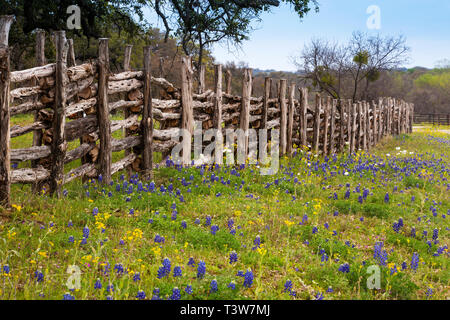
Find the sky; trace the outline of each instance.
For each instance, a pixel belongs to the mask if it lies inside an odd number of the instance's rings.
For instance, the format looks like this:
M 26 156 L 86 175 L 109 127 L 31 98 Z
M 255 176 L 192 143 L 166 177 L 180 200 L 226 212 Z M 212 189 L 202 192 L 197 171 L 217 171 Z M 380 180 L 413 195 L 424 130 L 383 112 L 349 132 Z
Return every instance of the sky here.
M 215 44 L 211 51 L 219 63 L 225 63 L 229 61 L 246 62 L 252 68 L 292 71 L 296 70 L 291 58 L 300 54 L 304 45 L 309 43 L 312 38 L 321 38 L 342 43 L 347 42 L 351 36 L 353 31 L 364 31 L 370 34 L 377 34 L 393 36 L 404 35 L 407 41 L 407 45 L 411 47 L 410 60 L 404 67 L 424 66 L 422 67 L 433 68 L 439 60 L 450 59 L 450 1 L 446 0 L 338 0 L 318 0 L 320 9 L 318 13 L 311 11 L 301 21 L 289 5 L 284 4 L 261 16 L 262 21 L 253 23 L 254 30 L 250 35 L 250 39 L 242 44 L 238 49 L 222 44 Z M 368 8 L 376 5 L 379 9 L 379 29 L 368 29 L 368 20 L 373 21 L 373 12 L 367 13 Z M 149 14 L 150 21 L 155 26 L 162 27 L 153 14 Z

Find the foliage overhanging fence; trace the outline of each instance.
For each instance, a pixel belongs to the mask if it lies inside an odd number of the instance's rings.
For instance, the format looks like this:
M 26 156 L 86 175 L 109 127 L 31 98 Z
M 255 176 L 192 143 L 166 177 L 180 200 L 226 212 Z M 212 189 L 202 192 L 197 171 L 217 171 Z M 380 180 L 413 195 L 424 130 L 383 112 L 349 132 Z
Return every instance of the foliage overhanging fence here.
M 396 99 L 381 97 L 378 101 L 354 103 L 350 100 L 338 100 L 316 94 L 310 99 L 307 88 L 298 88 L 300 99 L 295 99 L 297 88 L 281 78 L 277 86 L 278 96 L 272 96 L 272 79 L 266 77 L 263 97 L 252 97 L 252 69 L 244 69 L 242 81 L 242 96 L 230 95 L 230 72 L 225 72 L 225 90 L 222 90 L 222 65 L 215 65 L 215 86 L 213 90 L 205 90 L 201 84 L 199 93 L 193 93 L 193 71 L 191 59 L 187 56 L 182 59 L 182 88 L 177 88 L 165 79 L 152 77 L 150 69 L 151 48 L 144 48 L 143 70 L 129 70 L 131 47 L 126 46 L 123 72 L 113 74 L 109 72 L 108 39 L 99 39 L 99 59 L 76 66 L 72 41 L 66 39 L 64 31 L 55 32 L 56 63 L 44 64 L 43 31 L 37 34 L 37 67 L 25 70 L 10 72 L 9 65 L 8 32 L 13 20 L 12 16 L 2 16 L 0 23 L 0 205 L 8 205 L 10 201 L 10 184 L 15 183 L 31 183 L 39 190 L 45 183 L 51 194 L 61 195 L 63 185 L 78 178 L 102 176 L 103 183 L 110 183 L 112 174 L 127 168 L 150 176 L 153 168 L 153 151 L 168 155 L 177 143 L 181 128 L 193 133 L 195 121 L 201 121 L 203 130 L 212 129 L 276 129 L 280 129 L 280 154 L 291 155 L 295 146 L 310 146 L 313 152 L 329 155 L 347 149 L 351 154 L 359 149 L 368 150 L 386 135 L 412 132 L 413 105 Z M 27 149 L 10 149 L 10 139 L 33 132 L 33 145 Z M 10 116 L 33 113 L 35 122 L 24 126 L 10 126 Z M 64 165 L 81 158 L 81 166 L 65 173 Z M 10 163 L 31 162 L 30 168 L 12 169 Z M 161 99 L 152 99 L 152 85 L 162 89 Z M 112 164 L 112 152 L 124 151 L 125 157 Z M 123 109 L 124 120 L 111 120 L 111 113 Z M 114 139 L 111 134 L 119 130 L 125 131 L 125 139 Z M 68 152 L 67 143 L 79 139 L 81 144 Z M 191 149 L 191 139 L 184 139 L 187 150 Z M 189 164 L 191 154 L 183 155 L 185 164 Z

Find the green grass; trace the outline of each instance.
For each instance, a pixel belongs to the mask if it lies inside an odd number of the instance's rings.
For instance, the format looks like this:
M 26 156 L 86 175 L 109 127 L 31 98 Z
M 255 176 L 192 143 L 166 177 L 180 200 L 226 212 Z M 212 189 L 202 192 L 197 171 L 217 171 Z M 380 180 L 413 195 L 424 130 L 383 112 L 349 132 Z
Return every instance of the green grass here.
M 116 186 L 104 187 L 92 180 L 84 185 L 79 180 L 65 186 L 68 195 L 62 199 L 32 195 L 28 186 L 13 185 L 13 210 L 0 209 L 0 267 L 9 266 L 10 273 L 0 273 L 0 299 L 62 299 L 67 292 L 77 299 L 104 299 L 108 296 L 118 299 L 134 299 L 141 289 L 150 299 L 154 288 L 160 288 L 162 298 L 168 298 L 175 287 L 181 288 L 181 299 L 315 299 L 319 292 L 327 299 L 449 299 L 448 249 L 443 248 L 448 242 L 450 200 L 448 196 L 450 144 L 450 136 L 431 129 L 422 132 L 385 139 L 369 153 L 359 153 L 353 157 L 341 155 L 324 163 L 324 159 L 311 157 L 300 153 L 291 160 L 281 159 L 282 166 L 276 176 L 260 176 L 255 166 L 236 171 L 240 176 L 231 173 L 231 168 L 180 169 L 164 168 L 155 171 L 155 189 L 153 193 L 138 190 L 135 184 L 131 193 L 115 191 Z M 366 286 L 369 265 L 378 265 L 374 258 L 374 244 L 383 241 L 387 256 L 386 266 L 381 266 L 381 290 L 371 290 Z M 81 289 L 70 292 L 66 285 L 69 275 L 66 270 L 71 264 L 81 268 Z M 206 262 L 206 273 L 204 279 L 197 279 L 197 268 L 186 265 L 190 257 Z M 157 272 L 165 257 L 170 258 L 172 270 L 170 276 L 158 279 Z M 235 274 L 252 269 L 254 279 L 250 288 L 243 287 L 244 279 Z M 31 135 L 13 139 L 13 148 L 31 146 Z M 205 222 L 208 214 L 220 229 L 214 236 Z M 284 292 L 284 284 L 288 279 L 292 281 L 296 296 Z M 411 270 L 412 253 L 417 253 L 420 259 L 417 270 Z M 91 230 L 86 244 L 80 244 L 85 226 Z M 219 292 L 210 293 L 210 281 L 217 279 Z M 182 266 L 182 277 L 173 277 L 174 266 Z M 405 225 L 397 232 L 392 228 L 400 217 Z M 229 256 L 233 250 L 238 254 L 238 261 L 230 265 Z M 262 247 L 253 251 L 255 237 L 260 235 Z M 174 187 L 172 193 L 158 191 L 161 185 Z M 119 263 L 127 272 L 118 275 L 113 269 Z M 433 229 L 439 229 L 438 244 L 432 241 Z M 351 267 L 348 274 L 338 270 L 345 262 Z M 227 224 L 232 217 L 236 235 L 231 234 Z M 153 242 L 156 234 L 166 238 L 163 244 Z M 365 188 L 369 190 L 367 198 L 360 203 L 359 198 Z M 45 280 L 36 282 L 35 271 L 41 271 Z M 172 203 L 176 203 L 177 219 L 172 221 Z M 192 296 L 183 291 L 188 284 L 193 288 Z M 102 284 L 102 289 L 93 289 L 98 278 Z M 212 173 L 225 182 L 211 181 Z M 236 283 L 235 291 L 227 286 L 232 280 Z M 107 292 L 106 287 L 111 283 L 115 292 Z M 94 217 L 92 213 L 95 207 L 101 212 Z M 136 273 L 140 274 L 140 281 L 132 280 Z M 410 236 L 413 226 L 416 230 L 416 237 Z M 74 236 L 75 243 L 69 243 L 69 236 Z M 186 221 L 187 229 L 181 227 L 181 221 Z M 13 119 L 17 124 L 28 119 Z M 191 184 L 183 187 L 182 178 Z M 118 173 L 113 179 L 121 184 Z M 389 193 L 389 202 L 385 202 L 385 193 Z M 177 194 L 177 188 L 182 195 L 184 203 Z M 402 270 L 402 263 L 406 263 L 408 269 Z M 344 197 L 348 188 L 350 192 L 349 198 Z M 104 272 L 108 263 L 110 272 Z

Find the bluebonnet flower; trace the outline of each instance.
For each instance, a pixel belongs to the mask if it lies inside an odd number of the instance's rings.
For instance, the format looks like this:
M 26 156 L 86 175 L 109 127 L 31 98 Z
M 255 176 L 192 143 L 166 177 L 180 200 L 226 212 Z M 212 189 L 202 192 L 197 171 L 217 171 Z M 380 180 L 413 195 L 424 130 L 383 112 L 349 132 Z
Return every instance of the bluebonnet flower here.
M 102 288 L 102 284 L 100 280 L 98 279 L 97 279 L 94 285 L 94 289 L 100 289 Z
M 146 295 L 144 291 L 138 291 L 136 298 L 140 300 L 142 300 L 146 298 Z
M 383 242 L 378 242 L 375 244 L 374 251 L 374 259 L 381 265 L 385 266 L 387 261 L 387 253 L 384 249 L 383 251 L 382 249 L 384 245 Z
M 83 228 L 83 237 L 87 239 L 88 238 L 90 233 L 90 230 L 87 226 Z
M 219 229 L 220 228 L 216 225 L 212 225 L 214 226 L 211 226 L 211 233 L 212 235 L 216 235 L 216 234 Z
M 238 257 L 236 252 L 234 251 L 230 253 L 229 259 L 229 263 L 231 264 L 235 262 L 237 262 Z
M 227 224 L 229 229 L 231 230 L 233 228 L 234 222 L 233 218 L 231 218 L 229 219 Z
M 73 236 L 69 236 L 68 241 L 70 243 L 74 243 L 74 237 Z
M 202 279 L 204 277 L 206 270 L 206 265 L 204 261 L 200 261 L 198 264 L 197 273 L 197 278 Z
M 329 288 L 325 291 L 328 293 L 331 293 L 335 291 L 331 288 L 333 287 L 327 287 Z
M 165 258 L 162 263 L 164 268 L 167 275 L 170 274 L 171 268 L 171 264 L 170 259 L 166 258 Z
M 389 195 L 387 192 L 384 198 L 384 202 L 386 203 L 389 203 Z
M 419 257 L 418 253 L 414 252 L 412 257 L 411 264 L 411 269 L 413 270 L 417 270 L 419 261 Z
M 350 267 L 348 263 L 347 263 L 340 265 L 340 266 L 338 270 L 339 271 L 343 273 L 349 273 L 350 269 Z
M 183 220 L 181 223 L 181 227 L 184 229 L 188 228 L 187 227 L 187 225 L 186 221 Z
M 193 290 L 191 285 L 187 285 L 186 289 L 185 287 L 185 292 L 190 295 L 193 293 Z
M 37 282 L 42 282 L 44 280 L 44 276 L 42 272 L 40 271 L 35 271 L 34 275 L 35 277 Z
M 195 265 L 195 261 L 193 257 L 190 257 L 188 263 L 186 264 L 192 267 L 196 266 Z
M 248 269 L 245 274 L 244 277 L 244 284 L 243 282 L 244 287 L 249 288 L 252 286 L 254 275 L 253 277 L 253 273 L 251 269 Z
M 284 288 L 283 292 L 291 292 L 291 291 L 293 288 L 293 284 L 291 280 L 287 280 L 284 285 Z
M 411 230 L 411 237 L 415 238 L 416 236 L 416 231 L 415 227 L 412 227 Z
M 244 277 L 244 275 L 243 271 L 239 270 L 236 275 L 236 276 L 243 277 Z
M 70 220 L 69 219 L 68 226 L 68 227 L 72 227 L 73 225 L 72 221 Z
M 63 300 L 75 300 L 75 297 L 68 293 L 63 295 Z
M 213 293 L 217 292 L 218 290 L 218 285 L 217 280 L 213 279 L 210 284 L 210 292 Z
M 438 238 L 439 232 L 439 231 L 437 228 L 433 230 L 433 232 L 432 239 L 436 242 Z
M 210 226 L 211 224 L 211 219 L 212 219 L 210 215 L 207 215 L 206 219 L 205 226 Z
M 158 234 L 156 234 L 154 240 L 155 243 L 163 243 L 165 242 L 165 238 L 161 236 Z
M 172 300 L 179 300 L 181 299 L 181 295 L 180 291 L 178 287 L 175 287 L 174 289 L 173 287 L 172 294 L 169 299 Z
M 261 243 L 261 239 L 259 235 L 257 235 L 254 240 L 253 242 L 255 246 L 251 249 L 254 250 L 260 247 Z
M 401 265 L 401 269 L 404 270 L 406 270 L 408 267 L 406 262 L 403 262 Z
M 141 280 L 140 273 L 135 273 L 133 277 L 133 281 L 136 282 Z
M 318 228 L 317 227 L 313 227 L 312 232 L 312 234 L 314 234 L 318 232 Z
M 323 300 L 324 298 L 323 294 L 320 292 L 319 292 L 314 296 L 315 300 Z
M 177 266 L 175 268 L 174 266 L 173 275 L 175 277 L 181 277 L 182 275 L 182 271 L 181 267 Z
M 433 294 L 433 289 L 432 288 L 428 288 L 427 293 L 426 291 L 426 296 L 429 298 L 431 298 Z

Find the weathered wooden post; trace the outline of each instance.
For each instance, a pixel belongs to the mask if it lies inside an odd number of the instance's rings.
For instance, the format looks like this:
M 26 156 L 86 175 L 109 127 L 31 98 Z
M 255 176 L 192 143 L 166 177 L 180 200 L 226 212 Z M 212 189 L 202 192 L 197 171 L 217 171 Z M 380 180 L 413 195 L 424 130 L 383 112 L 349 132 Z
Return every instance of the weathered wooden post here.
M 56 54 L 55 83 L 55 96 L 53 110 L 54 110 L 52 130 L 53 128 L 52 145 L 52 163 L 49 181 L 49 187 L 51 195 L 56 194 L 59 198 L 62 194 L 62 187 L 64 183 L 64 162 L 67 146 L 65 139 L 65 120 L 66 98 L 66 86 L 68 81 L 67 76 L 67 59 L 68 45 L 66 40 L 65 31 L 57 31 L 55 34 Z
M 222 102 L 223 98 L 222 89 L 222 65 L 218 64 L 216 65 L 215 66 L 215 86 L 214 107 L 213 128 L 219 130 L 221 133 L 222 129 Z
M 269 104 L 270 95 L 271 83 L 271 78 L 267 77 L 265 78 L 264 89 L 263 103 L 261 119 L 261 124 L 260 128 L 263 129 L 267 129 L 268 110 Z
M 10 143 L 10 61 L 10 55 L 8 41 L 10 28 L 14 20 L 14 16 L 0 16 L 0 205 L 6 207 L 10 207 L 10 188 L 11 182 Z
M 314 116 L 313 137 L 313 142 L 312 146 L 314 154 L 318 154 L 319 152 L 319 142 L 320 126 L 320 122 L 321 102 L 321 98 L 319 93 L 316 94 L 315 109 Z
M 363 109 L 364 115 L 364 130 L 363 135 L 364 133 L 364 140 L 363 142 L 364 146 L 364 150 L 369 150 L 370 146 L 370 130 L 369 107 L 369 103 L 366 101 L 365 100 L 363 104 L 364 110 Z
M 143 165 L 144 177 L 148 178 L 152 178 L 153 160 L 153 153 L 152 149 L 153 145 L 153 126 L 152 103 L 151 78 L 151 47 L 147 45 L 144 49 L 144 75 L 143 82 L 144 80 L 143 97 L 144 98 L 143 105 L 142 123 L 143 145 L 144 147 L 142 157 L 143 161 Z
M 386 108 L 387 106 L 386 111 L 386 133 L 387 135 L 391 135 L 392 131 L 392 117 L 393 103 L 391 98 L 387 98 L 386 103 L 387 103 Z
M 333 154 L 335 151 L 335 142 L 336 122 L 336 112 L 337 100 L 335 99 L 333 99 L 331 103 L 330 110 L 331 115 L 330 120 L 330 139 L 329 154 Z
M 182 78 L 181 94 L 182 110 L 182 128 L 184 132 L 182 144 L 183 148 L 183 154 L 182 161 L 183 165 L 189 165 L 191 161 L 191 154 L 192 136 L 194 129 L 193 104 L 193 73 L 191 57 L 182 57 L 182 70 L 181 74 Z
M 343 152 L 344 151 L 345 141 L 345 129 L 348 128 L 348 124 L 349 120 L 347 116 L 347 118 L 345 118 L 345 111 L 346 105 L 345 100 L 340 99 L 338 103 L 339 103 L 340 124 L 339 127 L 340 131 L 339 132 L 339 152 Z
M 378 116 L 377 106 L 375 101 L 372 101 L 372 135 L 371 133 L 372 141 L 372 146 L 375 146 L 378 142 L 378 130 L 377 126 Z
M 350 144 L 351 141 L 352 129 L 353 114 L 352 113 L 353 103 L 351 99 L 347 99 L 346 109 L 347 111 L 347 135 L 348 143 Z
M 300 139 L 302 147 L 307 146 L 307 117 L 308 95 L 308 89 L 306 88 L 299 88 L 300 94 L 300 114 L 299 119 L 300 117 Z
M 412 102 L 410 105 L 410 124 L 409 133 L 411 133 L 413 132 L 414 116 L 414 105 Z M 447 115 L 447 125 L 450 125 L 450 115 Z
M 74 50 L 73 39 L 68 39 L 68 52 L 67 63 L 67 67 L 72 67 L 76 65 L 75 51 Z
M 357 104 L 357 115 L 358 123 L 356 136 L 355 143 L 355 151 L 359 151 L 361 149 L 362 145 L 362 123 L 363 125 L 362 116 L 362 103 L 360 100 Z
M 357 121 L 357 105 L 358 104 L 354 103 L 349 105 L 353 108 L 351 108 L 351 112 L 349 112 L 349 119 L 351 119 L 351 129 L 349 133 L 350 135 L 350 149 L 349 147 L 350 154 L 354 154 L 356 147 L 356 141 Z
M 109 60 L 109 55 L 108 38 L 100 38 L 99 41 L 98 77 L 98 95 L 97 116 L 99 127 L 100 150 L 99 151 L 99 168 L 98 172 L 102 177 L 102 182 L 108 185 L 111 181 L 112 148 L 111 145 L 111 127 L 109 114 L 108 97 Z
M 124 54 L 123 71 L 130 71 L 131 69 L 131 57 L 133 46 L 134 45 L 126 45 Z M 123 111 L 125 119 L 129 118 L 130 114 L 130 111 L 128 107 L 125 107 Z M 123 135 L 126 139 L 130 134 L 130 130 L 126 128 L 123 128 Z M 127 176 L 130 177 L 132 173 L 132 166 L 130 165 L 131 166 L 127 166 L 126 170 L 127 172 Z M 133 152 L 132 149 L 125 149 L 125 156 L 129 155 Z M 145 57 L 144 60 L 145 62 Z
M 226 94 L 230 95 L 231 93 L 232 77 L 231 71 L 230 70 L 226 70 L 225 76 L 226 88 Z
M 206 68 L 204 64 L 201 64 L 199 68 L 198 75 L 199 79 L 198 86 L 198 93 L 201 94 L 205 92 L 205 86 L 206 88 L 205 81 Z
M 42 66 L 46 64 L 45 57 L 45 30 L 38 30 L 36 33 L 35 56 L 36 56 L 36 66 Z M 42 130 L 34 130 L 33 133 L 33 146 L 42 146 L 42 139 L 43 135 Z M 40 187 L 40 183 L 33 183 L 32 188 L 33 192 L 39 192 Z M 30 162 L 32 168 L 36 168 L 39 162 L 38 160 L 34 160 Z M 39 115 L 39 111 L 34 111 L 34 121 L 37 122 Z M 34 78 L 33 82 L 37 85 L 37 82 Z M 39 100 L 37 96 L 35 101 Z
M 384 106 L 383 101 L 384 100 L 380 98 L 378 104 L 378 123 L 377 128 L 378 126 L 377 137 L 377 142 L 379 142 L 382 138 L 384 134 L 383 130 L 384 126 L 383 119 L 383 113 L 385 109 Z
M 133 45 L 126 45 L 124 54 L 123 69 L 125 71 L 130 71 L 131 69 L 130 62 L 131 64 L 131 57 Z
M 286 100 L 287 80 L 282 78 L 279 82 L 279 94 L 278 98 L 280 106 L 281 113 L 280 118 L 280 151 L 281 156 L 286 154 L 287 138 L 287 107 Z
M 331 97 L 327 95 L 326 99 L 323 104 L 324 106 L 324 121 L 323 140 L 323 155 L 327 155 L 328 153 L 328 146 L 329 118 L 331 101 Z
M 287 153 L 290 157 L 291 156 L 293 152 L 293 127 L 295 108 L 295 88 L 296 88 L 295 84 L 291 84 L 289 88 L 288 103 L 288 114 L 287 135 Z
M 241 129 L 245 135 L 244 150 L 244 154 L 246 160 L 248 151 L 248 135 L 250 116 L 251 95 L 252 85 L 252 69 L 246 68 L 243 72 L 242 98 L 241 109 L 240 120 L 239 124 Z

